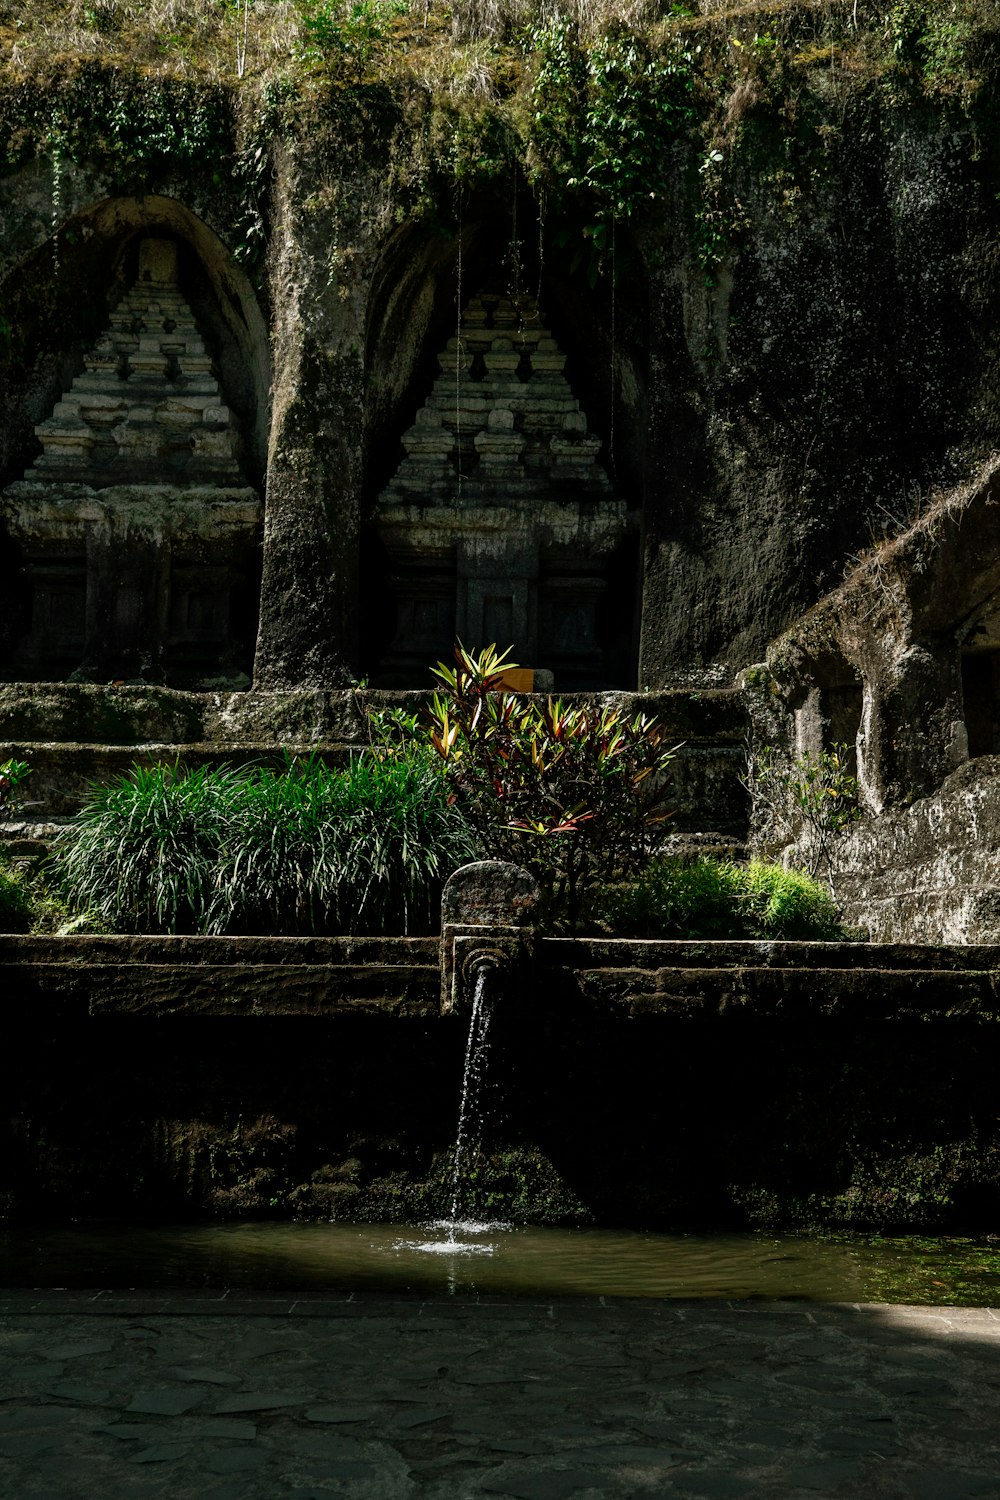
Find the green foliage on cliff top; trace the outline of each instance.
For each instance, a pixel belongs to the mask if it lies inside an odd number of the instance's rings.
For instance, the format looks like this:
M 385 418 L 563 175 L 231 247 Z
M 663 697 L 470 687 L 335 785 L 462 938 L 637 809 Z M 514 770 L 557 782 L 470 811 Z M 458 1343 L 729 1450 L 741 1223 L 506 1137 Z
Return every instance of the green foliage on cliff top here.
M 648 151 L 700 115 L 731 132 L 761 108 L 794 108 L 804 89 L 843 95 L 873 81 L 897 98 L 925 96 L 969 101 L 986 89 L 1000 54 L 1000 16 L 994 0 L 775 0 L 726 4 L 673 0 L 457 0 L 449 6 L 442 0 L 32 0 L 0 0 L 0 82 L 9 86 L 52 86 L 90 64 L 144 77 L 257 88 L 266 84 L 305 99 L 327 86 L 384 85 L 406 81 L 422 85 L 443 101 L 473 101 L 511 113 L 535 143 L 545 137 L 547 167 L 603 185 L 615 135 Z
M 1000 67 L 1000 7 L 992 0 L 769 0 L 726 4 L 678 0 L 429 0 L 71 0 L 0 0 L 0 169 L 12 170 L 31 157 L 111 165 L 126 187 L 158 169 L 201 170 L 235 191 L 246 223 L 258 227 L 271 138 L 286 130 L 314 136 L 332 118 L 366 150 L 378 144 L 426 208 L 464 185 L 522 170 L 541 192 L 570 201 L 600 261 L 620 220 L 658 214 L 657 202 L 671 186 L 689 201 L 695 253 L 709 272 L 745 228 L 740 181 L 749 164 L 783 215 L 798 215 L 822 183 L 853 100 L 975 117 L 977 133 L 997 124 L 993 78 Z M 408 118 L 412 141 L 389 145 L 401 118 Z

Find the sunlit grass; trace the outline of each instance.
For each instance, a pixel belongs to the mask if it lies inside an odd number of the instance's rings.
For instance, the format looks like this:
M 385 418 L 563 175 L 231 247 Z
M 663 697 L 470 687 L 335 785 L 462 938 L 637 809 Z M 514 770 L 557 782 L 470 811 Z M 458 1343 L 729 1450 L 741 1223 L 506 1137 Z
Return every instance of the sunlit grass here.
M 705 857 L 693 860 L 664 858 L 653 861 L 635 881 L 609 888 L 598 901 L 594 915 L 617 935 L 645 938 L 708 939 L 843 940 L 849 936 L 840 923 L 837 908 L 825 888 L 802 872 L 756 860 L 747 866 Z

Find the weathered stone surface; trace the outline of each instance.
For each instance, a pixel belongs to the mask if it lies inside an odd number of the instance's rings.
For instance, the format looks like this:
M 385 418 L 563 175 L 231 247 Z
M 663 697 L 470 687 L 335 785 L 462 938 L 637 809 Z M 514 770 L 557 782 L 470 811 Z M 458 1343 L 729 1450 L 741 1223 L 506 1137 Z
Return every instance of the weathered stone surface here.
M 771 646 L 766 665 L 745 674 L 747 702 L 755 727 L 753 842 L 826 874 L 850 918 L 880 940 L 993 941 L 1000 935 L 1000 475 L 993 458 L 971 483 L 937 496 L 899 536 L 869 550 L 844 581 Z M 846 771 L 855 769 L 863 822 L 838 838 L 823 834 L 823 810 L 814 806 L 810 817 L 767 778 L 767 757 L 776 757 L 779 770 L 801 778 L 804 755 L 816 767 L 822 754 L 840 743 Z
M 140 244 L 136 282 L 115 309 L 112 323 L 86 357 L 86 368 L 56 405 L 53 414 L 35 429 L 44 449 L 30 471 L 38 481 L 92 486 L 162 484 L 168 479 L 229 487 L 240 485 L 238 454 L 231 428 L 232 416 L 222 399 L 195 317 L 179 289 L 177 246 L 173 241 L 149 237 Z M 179 444 L 172 437 L 174 428 L 191 432 L 186 442 Z
M 171 676 L 171 680 L 238 679 L 249 657 L 253 610 L 240 596 L 255 593 L 263 503 L 241 473 L 239 438 L 190 307 L 178 287 L 178 245 L 173 241 L 149 236 L 139 242 L 134 283 L 115 309 L 111 324 L 85 356 L 85 368 L 35 431 L 43 450 L 22 480 L 8 485 L 0 498 L 0 517 L 21 558 L 19 589 L 28 606 L 13 626 L 12 668 L 26 677 Z
M 28 1003 L 54 1005 L 66 1021 L 78 1016 L 125 1015 L 155 1017 L 180 1016 L 316 1016 L 377 1014 L 399 1016 L 437 1016 L 439 1004 L 437 964 L 382 966 L 374 963 L 315 966 L 285 962 L 260 966 L 249 962 L 221 967 L 211 964 L 103 964 L 85 961 L 79 966 L 38 962 L 6 972 Z
M 526 967 L 519 967 L 518 994 L 572 992 L 591 1009 L 632 1014 L 720 1014 L 734 1008 L 762 1016 L 847 1015 L 898 1020 L 947 1016 L 990 1021 L 1000 1016 L 1000 947 L 966 945 L 944 946 L 770 942 L 693 943 L 621 940 L 534 938 Z M 0 966 L 11 1001 L 56 1007 L 63 1015 L 209 1016 L 378 1014 L 433 1017 L 439 1014 L 440 950 L 436 939 L 374 938 L 30 937 L 0 936 Z M 445 924 L 452 949 L 458 934 L 464 958 L 516 936 L 518 916 L 504 922 Z M 482 902 L 496 893 L 475 884 L 475 901 L 460 900 L 462 908 L 484 916 Z M 530 880 L 516 891 L 531 897 Z M 520 949 L 507 956 L 515 964 Z
M 517 865 L 496 861 L 481 861 L 463 867 L 451 875 L 445 885 L 442 898 L 442 925 L 493 927 L 530 924 L 540 896 L 537 883 L 529 873 Z
M 865 930 L 875 943 L 942 943 L 987 946 L 1000 940 L 1000 757 L 986 756 L 967 762 L 944 781 L 939 790 L 904 808 L 890 809 L 863 820 L 827 844 L 822 862 L 833 892 L 847 922 Z M 815 844 L 806 838 L 786 852 L 791 858 L 815 856 Z
M 129 1500 L 133 1497 L 210 1496 L 217 1500 L 269 1500 L 277 1493 L 324 1498 L 333 1486 L 362 1500 L 451 1497 L 597 1495 L 623 1500 L 647 1490 L 711 1500 L 753 1495 L 785 1500 L 838 1493 L 953 1500 L 994 1495 L 997 1460 L 994 1387 L 998 1353 L 997 1314 L 992 1310 L 738 1301 L 472 1302 L 461 1296 L 435 1301 L 359 1297 L 336 1308 L 306 1299 L 273 1308 L 250 1297 L 219 1304 L 164 1297 L 145 1363 L 153 1381 L 167 1381 L 168 1348 L 191 1359 L 209 1344 L 253 1401 L 257 1372 L 240 1346 L 268 1331 L 272 1359 L 288 1371 L 311 1370 L 309 1380 L 293 1375 L 284 1405 L 258 1409 L 255 1423 L 168 1414 L 143 1423 L 103 1422 L 69 1398 L 59 1409 L 48 1405 L 37 1379 L 21 1370 L 43 1368 L 49 1343 L 87 1337 L 88 1326 L 112 1327 L 112 1348 L 94 1367 L 103 1379 L 131 1356 L 127 1334 L 146 1309 L 136 1296 L 56 1299 L 36 1295 L 34 1312 L 9 1302 L 3 1313 L 0 1338 L 17 1336 L 19 1355 L 4 1360 L 22 1388 L 14 1421 L 0 1441 L 0 1472 L 10 1494 Z M 343 1387 L 370 1390 L 364 1417 L 347 1432 L 310 1422 L 310 1388 L 334 1403 Z M 929 1365 L 952 1399 L 948 1404 L 914 1403 L 908 1387 L 925 1383 Z M 433 1367 L 436 1420 L 400 1428 L 398 1414 L 426 1408 L 427 1368 Z M 813 1386 L 818 1372 L 842 1394 L 834 1430 Z M 493 1383 L 478 1385 L 464 1378 L 481 1367 L 486 1326 Z M 205 1475 L 233 1476 L 238 1490 L 211 1489 Z M 670 1439 L 649 1438 L 669 1418 Z
M 513 988 L 531 952 L 533 943 L 533 920 L 541 894 L 535 878 L 519 866 L 501 861 L 481 861 L 461 867 L 448 878 L 442 896 L 441 937 L 441 1003 L 443 1014 L 472 1003 L 477 977 L 485 967 L 493 971 L 503 989 Z
M 366 712 L 395 707 L 417 714 L 427 702 L 425 693 L 372 691 L 192 693 L 142 685 L 0 684 L 0 756 L 29 760 L 34 774 L 25 789 L 28 821 L 41 822 L 75 812 L 90 785 L 126 773 L 133 764 L 173 763 L 192 768 L 206 764 L 279 764 L 287 753 L 319 754 L 332 762 L 371 742 Z M 733 692 L 694 694 L 681 691 L 645 699 L 636 694 L 603 694 L 600 701 L 620 702 L 625 712 L 655 714 L 679 748 L 671 769 L 675 791 L 671 827 L 681 830 L 716 830 L 739 839 L 746 825 L 746 796 L 743 786 L 745 715 L 739 695 Z

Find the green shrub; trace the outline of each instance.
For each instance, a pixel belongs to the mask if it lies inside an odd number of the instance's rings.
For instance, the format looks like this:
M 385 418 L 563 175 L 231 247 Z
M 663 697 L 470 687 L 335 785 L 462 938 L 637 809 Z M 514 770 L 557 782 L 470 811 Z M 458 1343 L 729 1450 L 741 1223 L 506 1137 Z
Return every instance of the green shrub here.
M 839 921 L 835 905 L 824 888 L 804 873 L 757 861 L 746 867 L 705 857 L 690 861 L 675 857 L 657 859 L 634 881 L 607 889 L 594 904 L 594 918 L 619 935 L 649 938 L 734 939 L 745 938 L 843 940 L 847 936 Z
M 381 931 L 424 932 L 436 930 L 442 884 L 454 868 L 478 855 L 478 846 L 461 812 L 449 802 L 442 777 L 435 769 L 406 760 L 355 758 L 344 771 L 333 771 L 316 758 L 281 772 L 260 771 L 244 785 L 225 833 L 208 927 L 213 931 L 373 933 Z
M 27 880 L 21 871 L 4 862 L 0 866 L 0 933 L 22 933 L 30 930 L 33 914 L 33 899 Z
M 203 768 L 187 775 L 167 766 L 136 769 L 109 787 L 94 789 L 85 807 L 58 841 L 52 858 L 61 888 L 76 910 L 89 911 L 110 930 L 165 932 L 358 932 L 434 930 L 442 883 L 454 867 L 476 856 L 479 849 L 460 811 L 449 802 L 440 772 L 426 765 L 364 757 L 337 771 L 314 759 L 276 771 Z

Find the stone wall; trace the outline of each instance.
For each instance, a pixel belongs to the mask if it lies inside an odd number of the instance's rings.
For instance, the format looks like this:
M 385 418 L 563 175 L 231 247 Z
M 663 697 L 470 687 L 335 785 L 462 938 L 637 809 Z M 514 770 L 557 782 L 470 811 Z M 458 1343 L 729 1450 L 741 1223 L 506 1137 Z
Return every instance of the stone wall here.
M 934 794 L 968 754 L 997 753 L 1000 646 L 996 482 L 987 456 L 1000 445 L 1000 301 L 995 228 L 1000 156 L 991 112 L 874 75 L 856 86 L 805 54 L 767 86 L 752 70 L 716 118 L 713 151 L 695 125 L 678 127 L 655 170 L 658 190 L 616 221 L 613 260 L 599 250 L 584 198 L 537 187 L 530 150 L 511 135 L 492 157 L 487 117 L 461 117 L 412 78 L 325 87 L 250 121 L 224 88 L 198 84 L 169 92 L 176 141 L 213 139 L 213 151 L 152 147 L 123 166 L 98 128 L 124 77 L 93 69 L 94 130 L 81 118 L 69 155 L 32 156 L 14 85 L 3 107 L 24 126 L 1 177 L 0 489 L 9 496 L 0 548 L 0 676 L 84 676 L 95 697 L 27 687 L 0 739 L 36 764 L 35 790 L 48 812 L 70 810 L 86 777 L 119 771 L 131 746 L 244 757 L 273 742 L 337 753 L 357 735 L 352 681 L 420 682 L 450 623 L 500 635 L 503 622 L 555 684 L 674 693 L 720 691 L 767 651 L 775 693 L 760 730 L 793 755 L 836 731 L 855 745 L 868 817 Z M 91 474 L 93 497 L 19 490 L 87 379 L 113 373 L 103 339 L 157 244 L 173 247 L 177 297 L 190 314 L 192 374 L 213 384 L 203 395 L 246 485 L 207 499 L 185 483 L 145 496 Z M 745 812 L 735 697 L 718 732 L 707 720 L 678 731 L 678 829 L 739 834 Z M 194 661 L 197 631 L 213 632 L 212 588 L 231 567 L 240 629 L 220 632 L 216 662 Z M 110 679 L 145 694 L 166 683 L 199 686 L 206 704 L 165 691 L 143 720 L 95 690 Z M 941 931 L 988 935 L 986 901 L 942 919 Z M 457 188 L 453 158 L 464 121 L 484 150 Z M 993 844 L 965 849 L 962 878 L 986 889 Z M 438 478 L 398 489 L 422 443 Z M 156 453 L 179 454 L 161 430 L 183 413 L 166 401 Z M 63 628 L 82 597 L 88 629 Z M 157 345 L 168 383 L 181 357 Z M 41 104 L 64 84 L 35 80 Z
M 966 763 L 945 780 L 939 790 L 904 809 L 889 811 L 877 820 L 867 820 L 830 843 L 830 862 L 822 867 L 847 923 L 866 930 L 873 942 L 979 943 L 996 941 L 1000 922 L 1000 757 L 984 757 Z
M 1000 950 L 753 943 L 707 944 L 542 940 L 514 989 L 499 998 L 491 1035 L 488 1136 L 478 1170 L 496 1212 L 541 1220 L 658 1227 L 800 1225 L 993 1229 L 1000 1167 L 995 1098 Z M 0 966 L 9 1023 L 18 1044 L 0 1125 L 0 1212 L 19 1218 L 105 1216 L 428 1219 L 446 1208 L 468 1014 L 442 1015 L 437 943 L 428 940 L 92 938 L 0 938 Z
M 843 582 L 772 644 L 765 664 L 745 674 L 745 696 L 753 724 L 754 846 L 810 868 L 828 880 L 847 917 L 879 940 L 991 942 L 1000 930 L 1000 763 L 995 726 L 1000 705 L 992 673 L 1000 639 L 1000 477 L 992 461 L 972 484 L 937 496 L 908 529 L 870 549 Z M 845 773 L 856 777 L 859 823 L 837 834 L 820 804 L 829 791 L 821 758 L 835 752 Z M 780 793 L 780 776 L 792 777 L 802 795 L 809 766 L 817 776 L 809 808 Z

